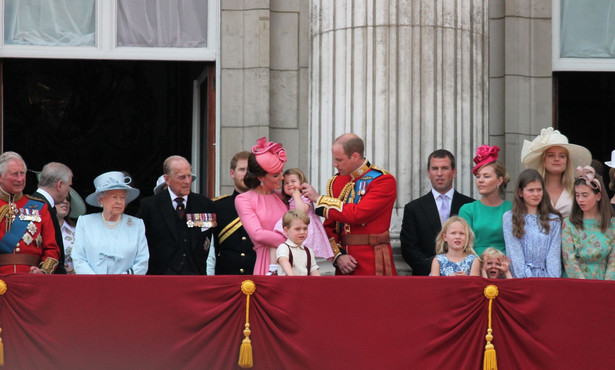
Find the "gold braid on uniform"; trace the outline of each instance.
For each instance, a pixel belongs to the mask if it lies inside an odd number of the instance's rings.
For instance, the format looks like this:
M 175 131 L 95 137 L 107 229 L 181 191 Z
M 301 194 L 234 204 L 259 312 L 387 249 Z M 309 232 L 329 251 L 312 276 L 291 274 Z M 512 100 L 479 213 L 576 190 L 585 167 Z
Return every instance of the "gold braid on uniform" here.
M 17 212 L 17 205 L 13 202 L 19 201 L 22 197 L 22 193 L 14 195 L 8 193 L 1 188 L 0 189 L 0 199 L 8 203 L 3 205 L 0 208 L 0 220 L 5 219 L 6 226 L 5 229 L 8 233 L 12 224 L 16 216 Z

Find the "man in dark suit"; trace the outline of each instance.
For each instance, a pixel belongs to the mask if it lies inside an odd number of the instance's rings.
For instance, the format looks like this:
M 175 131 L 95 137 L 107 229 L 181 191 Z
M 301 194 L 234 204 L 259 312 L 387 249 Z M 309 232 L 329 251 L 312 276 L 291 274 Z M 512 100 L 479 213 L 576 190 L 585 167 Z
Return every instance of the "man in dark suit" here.
M 443 149 L 439 149 L 430 154 L 428 158 L 428 176 L 432 185 L 432 190 L 425 195 L 405 205 L 401 232 L 400 236 L 402 256 L 412 269 L 412 274 L 418 276 L 426 276 L 430 274 L 432 260 L 435 255 L 435 240 L 444 222 L 449 216 L 457 215 L 461 206 L 475 200 L 454 190 L 453 181 L 456 175 L 455 159 L 452 153 Z
M 206 275 L 206 262 L 209 250 L 213 227 L 215 227 L 215 210 L 213 202 L 205 196 L 191 192 L 192 178 L 191 164 L 184 158 L 180 156 L 171 156 L 164 161 L 163 172 L 168 189 L 148 198 L 142 199 L 137 217 L 143 219 L 145 226 L 150 255 L 148 271 L 149 275 Z
M 243 181 L 248 165 L 248 159 L 250 152 L 244 151 L 234 155 L 231 161 L 230 170 L 230 174 L 234 183 L 234 190 L 233 194 L 220 197 L 214 200 L 216 205 L 218 226 L 215 231 L 215 275 L 249 275 L 253 274 L 254 266 L 256 259 L 256 253 L 253 248 L 253 244 L 248 235 L 239 218 L 234 204 L 236 196 L 248 190 Z
M 50 162 L 44 166 L 40 174 L 38 189 L 32 196 L 43 200 L 47 203 L 49 211 L 53 224 L 55 232 L 55 238 L 61 254 L 59 263 L 54 274 L 66 274 L 65 261 L 65 253 L 62 235 L 57 215 L 57 211 L 54 205 L 64 201 L 67 197 L 71 189 L 73 174 L 69 167 L 61 163 L 55 162 Z

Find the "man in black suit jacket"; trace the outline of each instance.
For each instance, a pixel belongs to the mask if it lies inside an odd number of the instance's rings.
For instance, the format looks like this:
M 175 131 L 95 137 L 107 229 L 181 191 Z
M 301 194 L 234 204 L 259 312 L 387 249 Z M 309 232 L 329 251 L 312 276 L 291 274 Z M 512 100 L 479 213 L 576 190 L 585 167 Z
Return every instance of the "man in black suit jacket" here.
M 402 256 L 412 269 L 412 274 L 416 276 L 426 276 L 430 273 L 432 260 L 435 255 L 435 240 L 442 227 L 443 222 L 440 213 L 442 202 L 447 201 L 444 207 L 445 218 L 458 214 L 460 207 L 465 204 L 475 200 L 455 191 L 453 187 L 453 180 L 456 176 L 455 157 L 448 151 L 440 148 L 429 155 L 428 162 L 428 176 L 432 185 L 432 191 L 420 198 L 416 199 L 405 205 L 401 232 L 400 236 Z M 445 201 L 439 196 L 445 196 Z
M 150 256 L 147 275 L 206 275 L 206 263 L 215 222 L 211 219 L 215 216 L 215 210 L 213 202 L 205 196 L 191 192 L 192 178 L 191 164 L 184 158 L 180 156 L 171 156 L 164 161 L 163 172 L 168 189 L 148 198 L 142 199 L 137 217 L 143 219 L 146 229 L 146 236 L 148 243 Z
M 31 196 L 44 200 L 47 204 L 50 215 L 54 226 L 55 234 L 55 238 L 61 254 L 59 262 L 54 274 L 66 274 L 65 261 L 65 253 L 62 234 L 57 216 L 57 211 L 54 204 L 63 202 L 67 197 L 71 189 L 73 174 L 69 167 L 61 163 L 55 162 L 50 162 L 44 166 L 40 174 L 38 190 Z
M 244 183 L 243 180 L 247 171 L 249 152 L 244 151 L 235 154 L 231 161 L 230 174 L 233 180 L 235 187 L 233 194 L 220 197 L 214 200 L 216 207 L 218 224 L 216 229 L 215 248 L 216 255 L 215 262 L 215 275 L 252 275 L 256 259 L 256 253 L 253 248 L 253 244 L 248 235 L 239 218 L 234 203 L 236 198 L 239 194 L 249 190 Z

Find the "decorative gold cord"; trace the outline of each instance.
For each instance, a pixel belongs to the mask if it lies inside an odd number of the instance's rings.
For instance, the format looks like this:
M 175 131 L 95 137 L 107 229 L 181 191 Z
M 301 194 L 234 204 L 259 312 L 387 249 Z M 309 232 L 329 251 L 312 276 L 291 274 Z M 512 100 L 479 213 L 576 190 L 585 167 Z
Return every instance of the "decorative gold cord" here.
M 242 368 L 253 368 L 253 363 L 252 348 L 251 341 L 249 337 L 251 333 L 249 321 L 249 308 L 250 296 L 255 292 L 256 288 L 255 283 L 250 280 L 244 280 L 241 284 L 241 290 L 246 296 L 246 321 L 244 331 L 243 329 L 244 338 L 241 345 L 240 350 L 238 365 Z
M 485 348 L 483 364 L 483 370 L 497 370 L 497 359 L 495 350 L 494 345 L 490 342 L 493 340 L 492 329 L 492 305 L 493 301 L 499 294 L 497 286 L 493 285 L 489 285 L 484 288 L 484 294 L 487 299 L 489 299 L 488 314 L 488 329 L 485 338 L 487 342 Z

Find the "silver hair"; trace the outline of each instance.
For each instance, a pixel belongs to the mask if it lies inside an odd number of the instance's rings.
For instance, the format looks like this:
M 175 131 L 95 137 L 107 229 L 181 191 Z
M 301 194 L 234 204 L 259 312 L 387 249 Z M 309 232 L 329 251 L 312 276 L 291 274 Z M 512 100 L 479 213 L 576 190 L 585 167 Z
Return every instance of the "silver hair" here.
M 4 176 L 6 172 L 8 167 L 8 163 L 12 160 L 18 161 L 24 164 L 24 170 L 27 171 L 27 167 L 25 162 L 21 156 L 17 153 L 12 151 L 8 151 L 3 153 L 0 156 L 0 174 Z
M 47 187 L 51 187 L 55 185 L 58 181 L 63 181 L 64 183 L 68 183 L 73 174 L 69 167 L 61 163 L 55 162 L 50 162 L 43 167 L 40 177 L 39 182 L 39 186 L 43 188 Z

